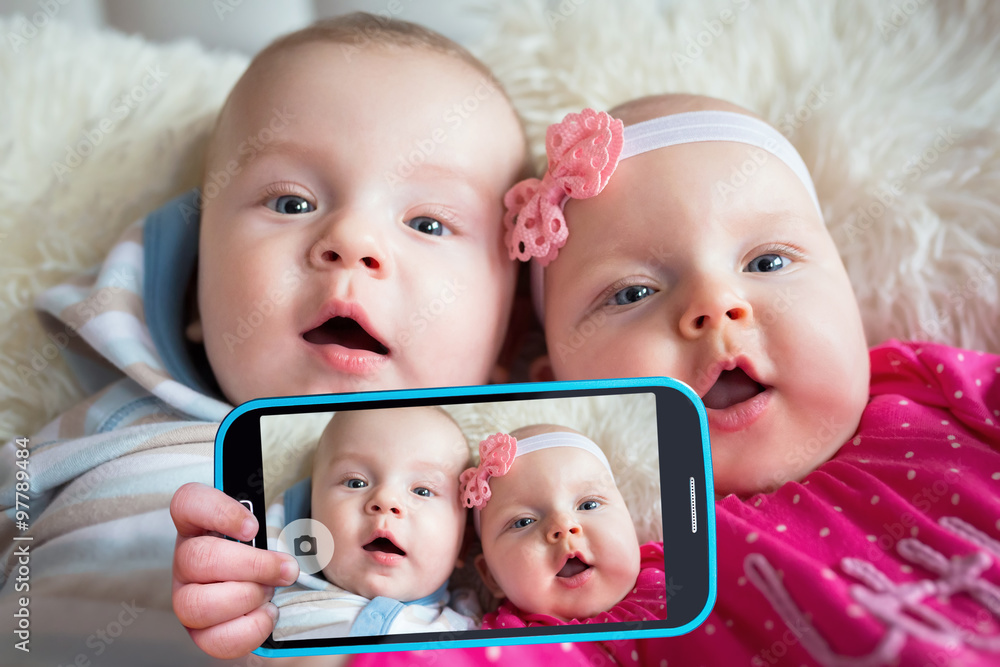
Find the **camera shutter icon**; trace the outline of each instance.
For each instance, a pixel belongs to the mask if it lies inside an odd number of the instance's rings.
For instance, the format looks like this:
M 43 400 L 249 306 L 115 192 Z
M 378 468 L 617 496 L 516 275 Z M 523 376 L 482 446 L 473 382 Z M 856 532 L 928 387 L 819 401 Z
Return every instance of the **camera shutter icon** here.
M 322 570 L 331 561 L 334 551 L 334 540 L 326 526 L 320 522 L 310 519 L 298 519 L 286 525 L 279 535 L 278 542 L 278 550 L 288 553 L 295 557 L 303 574 L 314 574 Z

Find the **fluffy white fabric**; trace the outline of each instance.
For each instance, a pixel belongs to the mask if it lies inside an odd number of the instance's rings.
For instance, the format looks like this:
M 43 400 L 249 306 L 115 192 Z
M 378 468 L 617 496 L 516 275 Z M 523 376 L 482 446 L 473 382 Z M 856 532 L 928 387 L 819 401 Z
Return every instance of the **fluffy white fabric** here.
M 203 143 L 228 92 L 246 65 L 246 57 L 209 53 L 192 42 L 165 46 L 110 32 L 92 32 L 52 22 L 24 42 L 16 38 L 28 34 L 16 18 L 1 17 L 0 76 L 4 122 L 0 124 L 0 320 L 0 438 L 31 434 L 82 396 L 57 352 L 63 340 L 46 338 L 31 308 L 36 293 L 100 262 L 122 229 L 171 197 L 198 184 Z
M 785 134 L 799 150 L 812 174 L 828 226 L 840 249 L 859 301 L 870 345 L 892 338 L 924 339 L 997 352 L 1000 348 L 1000 39 L 1000 4 L 985 2 L 928 3 L 924 1 L 811 3 L 782 0 L 720 0 L 699 3 L 613 2 L 540 2 L 517 0 L 503 4 L 492 36 L 479 52 L 504 83 L 524 118 L 539 169 L 544 166 L 544 134 L 546 126 L 587 105 L 602 110 L 640 96 L 668 92 L 690 92 L 731 100 L 759 114 Z M 901 186 L 894 193 L 886 189 L 896 180 Z

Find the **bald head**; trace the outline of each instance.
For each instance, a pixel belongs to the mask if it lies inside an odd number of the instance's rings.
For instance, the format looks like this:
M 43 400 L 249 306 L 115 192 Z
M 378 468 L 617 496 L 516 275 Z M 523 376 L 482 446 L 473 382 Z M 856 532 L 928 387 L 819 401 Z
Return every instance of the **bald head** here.
M 743 114 L 760 119 L 756 115 L 744 108 L 725 100 L 699 95 L 673 93 L 667 94 L 655 95 L 634 99 L 612 108 L 608 113 L 612 116 L 622 120 L 626 126 L 634 124 L 655 118 L 693 111 L 725 111 Z
M 568 427 L 552 424 L 536 424 L 522 427 L 510 432 L 511 437 L 521 440 L 543 434 L 561 432 L 572 433 L 583 436 L 580 432 Z
M 326 426 L 321 436 L 315 453 L 313 467 L 315 471 L 321 470 L 330 460 L 339 455 L 341 448 L 360 445 L 378 449 L 381 442 L 396 441 L 406 441 L 408 436 L 418 432 L 422 434 L 433 433 L 438 446 L 442 467 L 457 474 L 468 464 L 470 453 L 467 441 L 459 425 L 447 411 L 436 406 L 405 408 L 391 408 L 376 410 L 348 410 L 335 413 Z
M 260 91 L 273 81 L 275 72 L 279 75 L 295 65 L 295 58 L 308 46 L 322 43 L 336 45 L 336 50 L 326 50 L 326 57 L 334 57 L 353 64 L 364 53 L 376 52 L 395 58 L 405 58 L 408 52 L 436 53 L 447 59 L 466 65 L 478 75 L 489 80 L 510 104 L 507 93 L 488 68 L 465 48 L 441 34 L 417 24 L 389 17 L 362 12 L 355 12 L 318 22 L 277 39 L 254 56 L 243 76 L 238 80 L 220 112 L 208 141 L 204 172 L 205 176 L 222 167 L 234 156 L 234 147 L 247 136 L 227 136 L 227 130 L 233 130 L 234 119 L 255 103 Z M 336 86 L 339 82 L 332 80 L 329 85 Z

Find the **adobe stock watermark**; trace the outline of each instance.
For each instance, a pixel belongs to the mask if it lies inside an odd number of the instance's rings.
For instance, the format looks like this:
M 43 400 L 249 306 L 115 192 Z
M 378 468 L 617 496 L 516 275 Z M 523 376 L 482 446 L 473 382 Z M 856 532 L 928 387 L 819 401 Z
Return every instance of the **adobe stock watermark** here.
M 776 640 L 770 645 L 760 650 L 751 660 L 752 667 L 764 667 L 777 664 L 787 655 L 789 649 L 804 641 L 804 638 L 810 637 L 817 632 L 803 616 L 796 616 L 791 619 L 791 626 L 785 630 L 780 639 Z M 810 643 L 807 638 L 804 643 Z
M 271 143 L 277 139 L 297 116 L 285 108 L 279 109 L 274 107 L 268 122 L 255 133 L 248 135 L 236 147 L 235 156 L 230 159 L 219 170 L 210 170 L 205 174 L 203 183 L 194 206 L 183 204 L 179 207 L 179 211 L 187 224 L 197 220 L 206 203 L 218 197 L 247 166 Z
M 967 303 L 976 299 L 982 298 L 987 288 L 996 287 L 997 283 L 996 275 L 1000 272 L 1000 256 L 994 253 L 980 262 L 973 273 L 961 287 L 949 290 L 945 297 L 949 306 L 936 311 L 929 317 L 920 319 L 920 327 L 929 339 L 940 339 L 944 334 L 944 330 L 951 322 L 952 313 L 961 314 L 964 310 Z
M 447 108 L 441 117 L 441 125 L 434 128 L 427 136 L 414 140 L 408 152 L 398 155 L 394 169 L 384 171 L 383 176 L 386 182 L 392 190 L 410 176 L 422 165 L 437 152 L 440 146 L 448 141 L 450 134 L 462 126 L 480 107 L 484 102 L 497 94 L 499 90 L 495 82 L 486 76 L 482 76 L 474 89 L 470 93 Z
M 842 444 L 843 440 L 843 432 L 845 425 L 827 416 L 823 416 L 818 419 L 818 427 L 814 434 L 799 445 L 794 445 L 785 453 L 784 462 L 787 467 L 773 472 L 771 480 L 772 488 L 777 488 L 789 481 L 800 479 L 804 473 L 816 467 L 824 459 L 816 460 L 821 453 L 832 454 L 831 450 Z
M 37 378 L 48 369 L 51 364 L 70 343 L 72 338 L 78 336 L 81 329 L 113 303 L 118 295 L 124 291 L 138 288 L 133 276 L 122 269 L 116 269 L 111 274 L 107 284 L 97 289 L 85 299 L 72 307 L 74 311 L 74 321 L 65 323 L 60 331 L 46 333 L 47 342 L 32 350 L 29 359 L 30 366 L 21 363 L 17 364 L 17 371 L 22 383 L 27 386 L 30 379 Z
M 356 28 L 352 42 L 341 44 L 341 52 L 347 62 L 352 62 L 354 56 L 362 52 L 365 48 L 373 43 L 378 43 L 392 50 L 398 48 L 392 39 L 382 39 L 381 35 L 387 23 L 405 11 L 402 0 L 388 0 L 385 8 L 371 13 L 372 19 L 366 22 L 363 28 Z
M 948 460 L 941 476 L 925 486 L 910 498 L 910 503 L 918 513 L 926 514 L 932 507 L 951 494 L 961 484 L 960 467 L 956 461 Z M 881 534 L 869 541 L 866 557 L 870 562 L 875 563 L 882 559 L 900 541 L 910 536 L 912 529 L 917 525 L 917 516 L 905 510 L 894 523 L 883 522 Z
M 20 17 L 20 20 L 16 21 L 13 29 L 7 35 L 8 42 L 15 54 L 29 41 L 38 35 L 60 12 L 63 6 L 69 4 L 70 0 L 37 0 L 36 4 L 40 9 L 27 17 Z
M 746 159 L 733 167 L 728 179 L 717 181 L 713 189 L 714 198 L 721 203 L 728 201 L 729 196 L 750 182 L 759 169 L 776 153 L 778 141 L 771 139 L 767 139 L 763 148 L 751 147 L 745 148 Z M 779 131 L 786 137 L 790 137 L 807 122 L 811 119 L 814 113 L 825 105 L 833 95 L 824 83 L 812 88 L 807 95 L 806 100 L 792 112 L 786 113 L 778 125 Z
M 119 97 L 114 98 L 111 102 L 110 114 L 103 118 L 90 128 L 83 131 L 79 140 L 73 145 L 65 145 L 66 153 L 62 162 L 56 161 L 52 163 L 53 172 L 60 182 L 74 169 L 82 165 L 88 156 L 137 108 L 156 90 L 168 74 L 160 69 L 159 65 L 152 65 L 146 68 L 146 74 L 139 83 Z
M 697 60 L 723 35 L 727 28 L 735 23 L 739 14 L 746 10 L 750 5 L 750 0 L 732 0 L 732 8 L 727 8 L 720 11 L 717 16 L 702 21 L 703 28 L 693 36 L 689 35 L 685 40 L 685 46 L 683 51 L 674 51 L 671 56 L 675 64 L 682 71 Z
M 607 320 L 607 315 L 603 310 L 599 310 L 586 317 L 579 325 L 571 327 L 568 342 L 561 341 L 556 344 L 554 352 L 558 357 L 560 362 L 564 362 L 569 356 L 576 353 L 585 345 L 587 340 L 594 336 L 604 325 Z
M 905 0 L 901 2 L 894 3 L 888 12 L 880 16 L 877 22 L 877 27 L 883 38 L 888 39 L 893 35 L 906 23 L 924 6 L 928 3 L 928 0 Z
M 407 321 L 407 327 L 396 337 L 396 345 L 401 348 L 409 347 L 413 342 L 413 336 L 422 332 L 433 322 L 442 316 L 444 312 L 468 291 L 468 286 L 463 284 L 457 279 L 447 279 L 437 296 L 411 313 Z
M 800 105 L 792 112 L 786 113 L 778 125 L 778 129 L 786 138 L 790 138 L 793 134 L 812 118 L 813 114 L 824 106 L 833 95 L 832 91 L 828 90 L 824 82 L 811 88 L 804 103 Z
M 561 0 L 555 10 L 549 9 L 545 10 L 544 15 L 549 31 L 554 32 L 559 24 L 565 21 L 577 11 L 587 0 Z
M 768 139 L 766 143 L 766 150 L 751 146 L 745 146 L 743 150 L 747 157 L 739 163 L 732 166 L 729 178 L 717 180 L 712 189 L 713 200 L 719 203 L 724 203 L 728 201 L 729 197 L 739 189 L 748 184 L 760 168 L 771 158 L 776 147 L 776 140 Z
M 232 14 L 239 7 L 243 4 L 243 0 L 213 0 L 212 7 L 216 14 L 220 22 L 225 21 L 229 14 Z
M 297 268 L 292 268 L 284 271 L 277 285 L 252 304 L 251 309 L 237 319 L 234 329 L 223 333 L 222 339 L 230 354 L 240 345 L 246 342 L 275 311 L 275 308 L 285 302 L 294 288 L 301 284 L 305 278 L 305 274 Z
M 93 659 L 102 656 L 124 633 L 127 628 L 133 624 L 145 608 L 138 606 L 135 599 L 130 602 L 121 602 L 121 610 L 102 628 L 98 628 L 85 639 L 85 645 L 90 651 L 78 653 L 65 667 L 91 667 L 95 664 Z M 64 667 L 61 663 L 58 667 Z
M 900 177 L 894 179 L 889 183 L 881 182 L 873 193 L 874 199 L 867 204 L 858 207 L 849 217 L 847 222 L 840 233 L 846 234 L 848 243 L 853 243 L 867 232 L 876 221 L 880 219 L 911 186 L 922 177 L 941 156 L 948 151 L 961 136 L 949 126 L 937 128 L 935 137 L 922 152 L 912 155 L 905 164 Z

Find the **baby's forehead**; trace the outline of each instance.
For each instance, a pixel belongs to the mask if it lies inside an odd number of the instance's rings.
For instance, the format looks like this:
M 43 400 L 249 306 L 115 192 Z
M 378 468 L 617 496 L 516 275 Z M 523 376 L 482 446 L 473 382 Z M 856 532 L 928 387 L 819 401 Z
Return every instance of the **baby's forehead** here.
M 465 466 L 469 453 L 464 434 L 458 424 L 442 409 L 427 407 L 397 409 L 344 411 L 335 414 L 322 433 L 317 446 L 316 459 L 332 462 L 348 459 L 364 459 L 379 460 L 383 468 L 400 467 L 427 462 L 442 466 Z M 390 457 L 380 450 L 391 444 L 395 446 Z
M 678 252 L 713 239 L 743 239 L 764 235 L 829 239 L 829 232 L 812 199 L 811 192 L 787 164 L 762 149 L 736 141 L 700 141 L 658 148 L 621 161 L 604 192 L 590 199 L 569 199 L 564 208 L 570 234 L 565 255 L 576 256 L 572 271 L 588 271 L 593 262 L 611 261 L 613 256 L 638 256 L 653 264 L 662 263 L 661 253 L 650 250 L 674 243 Z M 549 267 L 563 272 L 562 253 Z
M 507 476 L 508 484 L 500 483 L 501 493 L 507 488 L 520 494 L 526 494 L 538 497 L 544 497 L 564 488 L 576 489 L 581 488 L 616 487 L 615 481 L 611 473 L 597 456 L 579 447 L 552 447 L 517 456 Z

